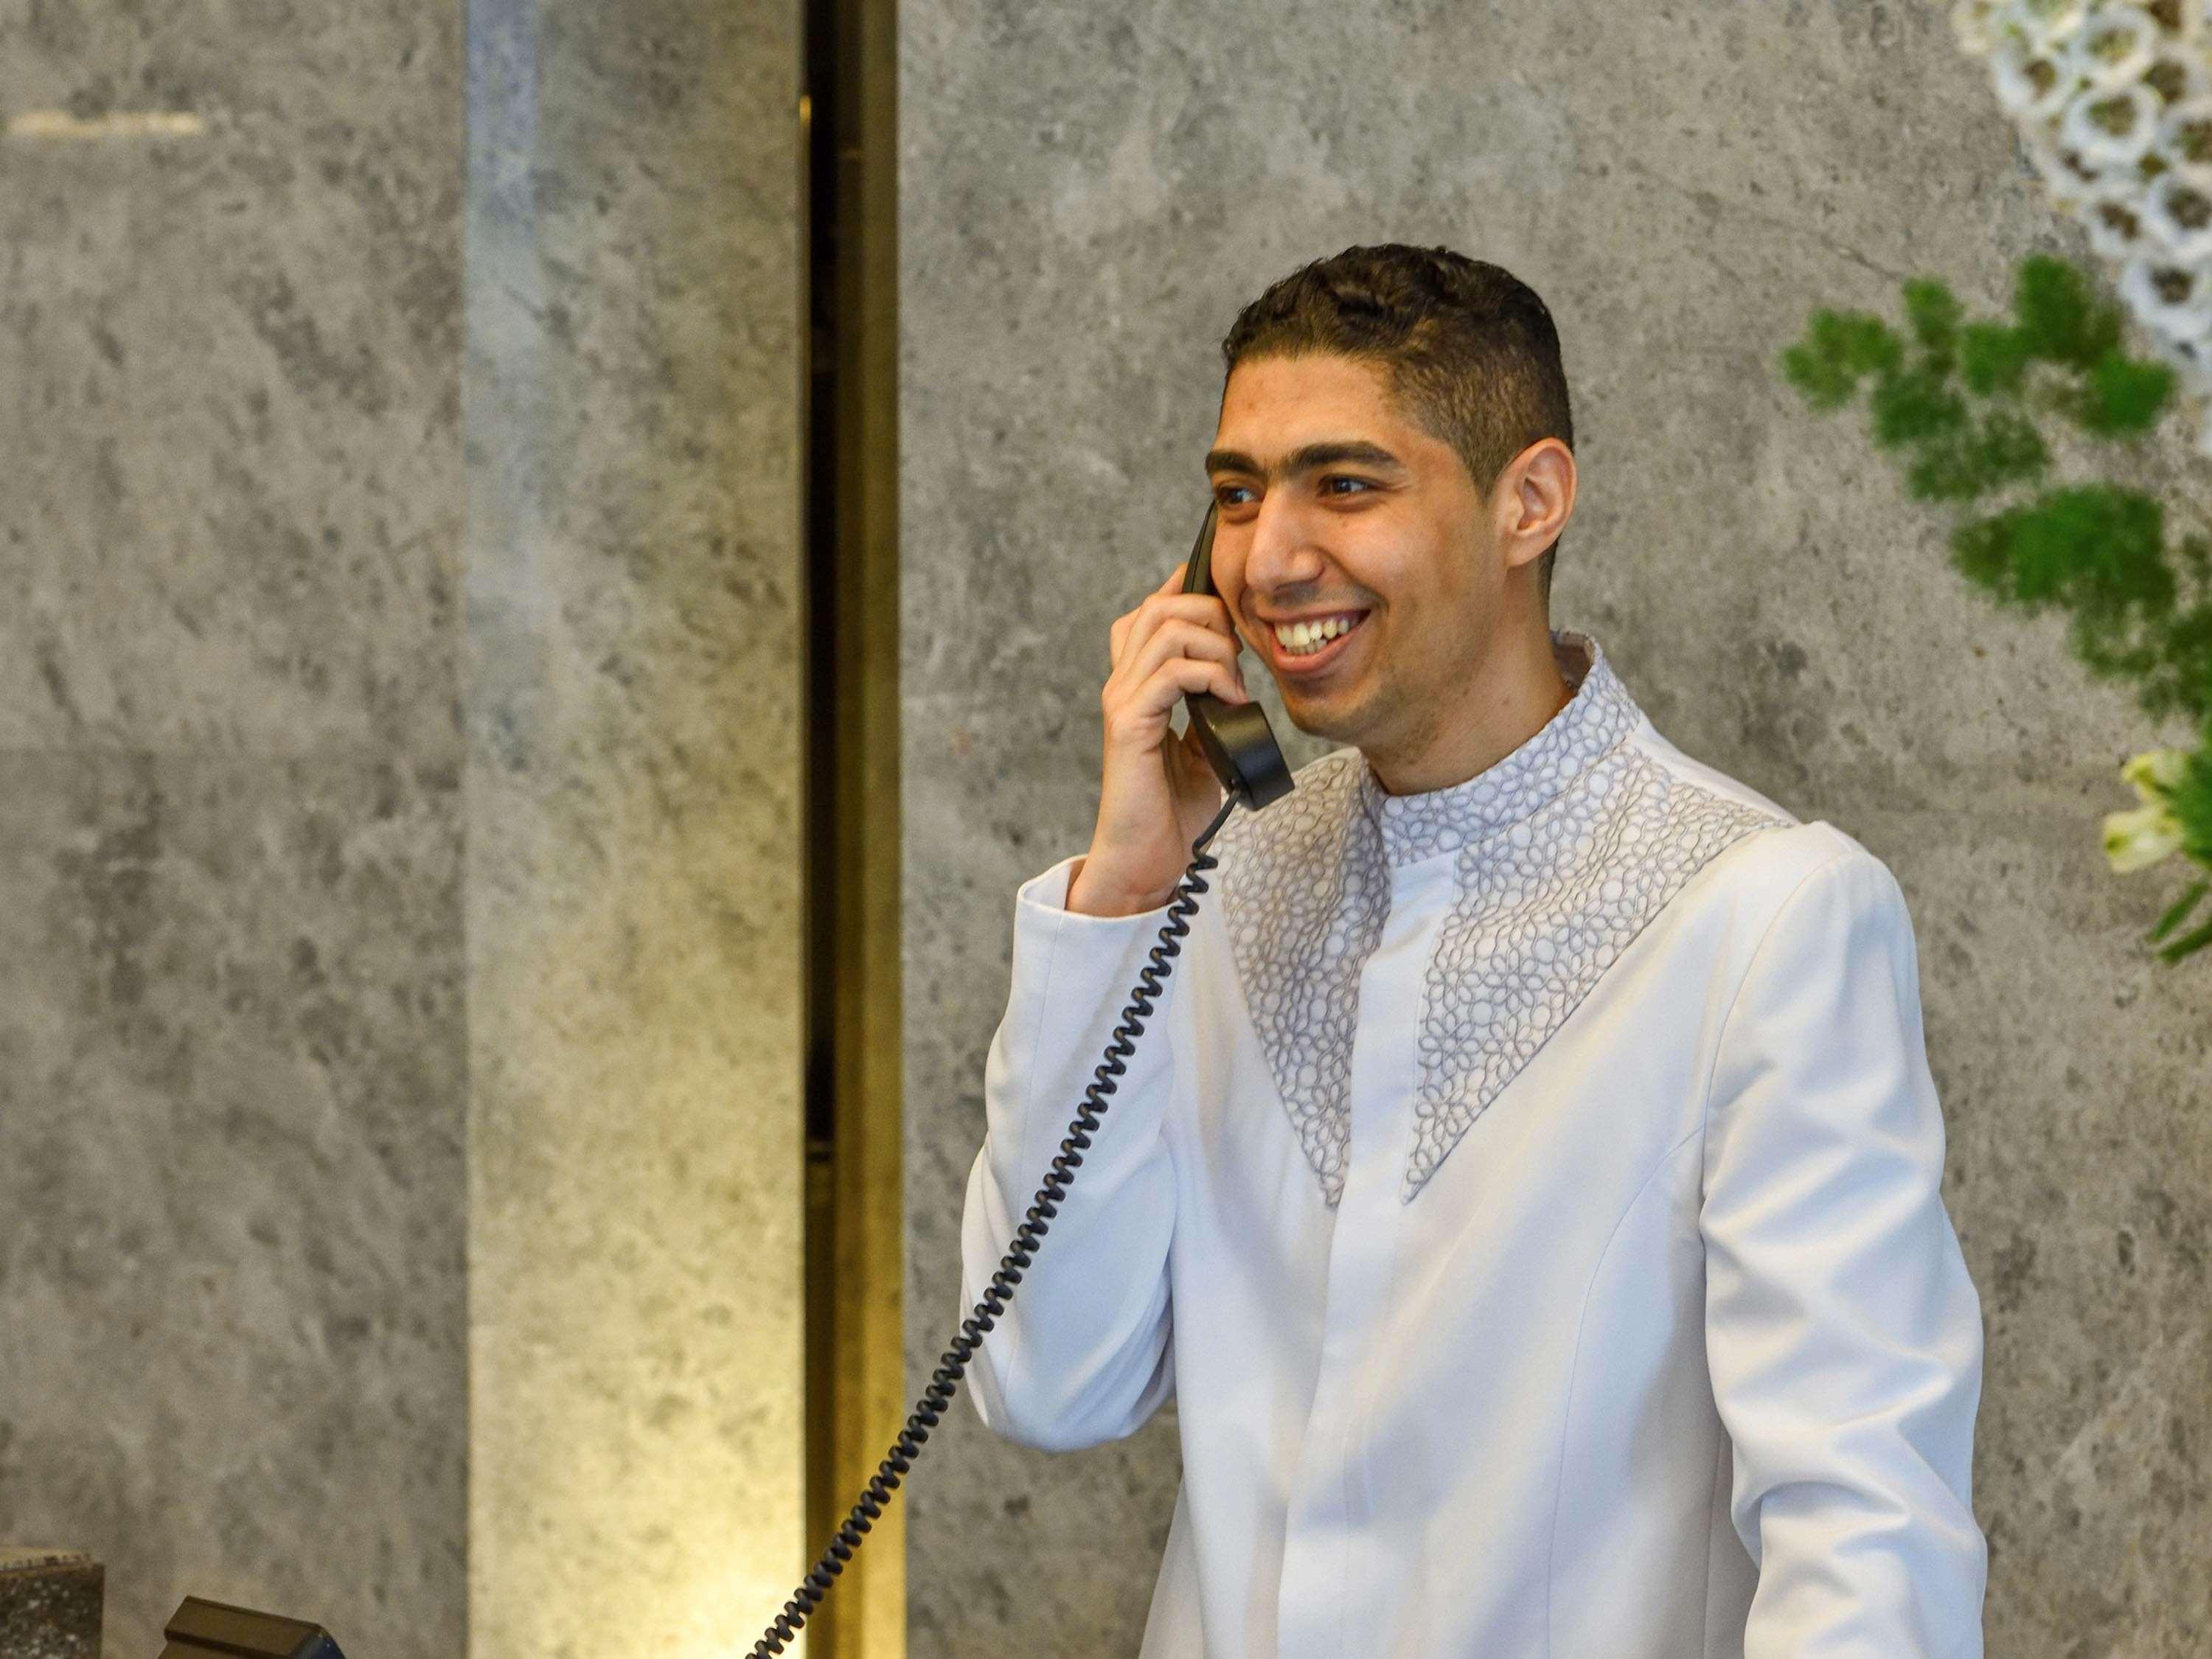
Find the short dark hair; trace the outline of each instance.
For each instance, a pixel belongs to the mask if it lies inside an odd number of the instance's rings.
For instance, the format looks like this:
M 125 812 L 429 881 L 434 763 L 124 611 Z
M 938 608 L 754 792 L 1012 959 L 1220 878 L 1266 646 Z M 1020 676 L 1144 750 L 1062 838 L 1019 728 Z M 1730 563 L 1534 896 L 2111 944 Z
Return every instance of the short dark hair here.
M 1534 290 L 1501 267 L 1438 246 L 1428 248 L 1392 243 L 1355 246 L 1309 264 L 1275 283 L 1242 310 L 1222 343 L 1225 374 L 1249 358 L 1331 352 L 1374 362 L 1383 368 L 1393 395 L 1417 423 L 1455 450 L 1486 501 L 1502 469 L 1529 445 L 1548 436 L 1573 449 L 1571 407 L 1556 328 L 1544 302 Z M 1539 560 L 1540 591 L 1547 612 L 1557 538 Z

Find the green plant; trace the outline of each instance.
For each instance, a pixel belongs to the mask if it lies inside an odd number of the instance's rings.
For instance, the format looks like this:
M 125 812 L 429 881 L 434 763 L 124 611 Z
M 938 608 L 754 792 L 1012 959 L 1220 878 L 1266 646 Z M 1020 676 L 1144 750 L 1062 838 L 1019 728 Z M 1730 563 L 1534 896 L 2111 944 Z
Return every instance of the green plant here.
M 2176 852 L 2212 870 L 2212 541 L 2187 533 L 2170 550 L 2162 501 L 2110 481 L 2039 487 L 2025 499 L 1997 506 L 1989 499 L 2019 486 L 2041 486 L 2052 464 L 2043 422 L 2063 418 L 2097 441 L 2140 442 L 2172 402 L 2177 376 L 2164 362 L 2130 356 L 2121 342 L 2127 313 L 2080 268 L 2040 253 L 2019 266 L 2011 319 L 1972 320 L 1942 281 L 1918 276 L 1904 283 L 1905 331 L 1870 313 L 1816 309 L 1802 339 L 1780 354 L 1780 372 L 1817 412 L 1839 410 L 1867 387 L 1872 441 L 1900 459 L 1910 497 L 1957 508 L 1948 546 L 1954 568 L 1998 605 L 2028 615 L 2055 608 L 2069 612 L 2068 645 L 2094 677 L 2132 684 L 2137 704 L 2152 720 L 2185 720 L 2197 730 L 2196 748 L 2147 750 L 2121 769 L 2140 799 L 2136 809 L 2106 815 L 2103 846 L 2116 872 L 2144 868 Z M 2212 883 L 2197 879 L 2160 917 L 2148 937 L 2163 959 L 2174 962 L 2212 943 L 2212 920 L 2181 933 Z

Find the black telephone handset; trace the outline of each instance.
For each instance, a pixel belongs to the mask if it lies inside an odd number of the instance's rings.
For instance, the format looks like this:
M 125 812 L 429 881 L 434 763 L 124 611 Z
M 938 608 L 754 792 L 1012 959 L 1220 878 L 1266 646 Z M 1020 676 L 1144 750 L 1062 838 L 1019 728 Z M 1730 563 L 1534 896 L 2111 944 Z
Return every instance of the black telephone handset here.
M 1202 691 L 1186 697 L 1188 720 L 1225 793 L 1218 812 L 1192 844 L 1192 861 L 1176 886 L 1154 945 L 1060 1148 L 990 1283 L 945 1353 L 898 1437 L 823 1553 L 750 1652 L 750 1659 L 779 1655 L 824 1598 L 946 1410 L 966 1366 L 1027 1268 L 1102 1119 L 1171 968 L 1207 884 L 1203 877 L 1219 862 L 1206 849 L 1228 818 L 1240 805 L 1255 812 L 1291 792 L 1292 778 L 1263 711 L 1255 703 L 1233 704 Z M 1218 510 L 1210 505 L 1186 569 L 1182 592 L 1214 594 L 1209 566 Z
M 1291 773 L 1263 710 L 1255 702 L 1234 705 L 1208 692 L 1194 692 L 1185 698 L 1188 721 L 1224 789 L 1255 812 L 1291 792 L 1293 787 Z M 1218 508 L 1210 503 L 1187 566 L 1182 592 L 1215 595 L 1211 575 L 1211 556 Z

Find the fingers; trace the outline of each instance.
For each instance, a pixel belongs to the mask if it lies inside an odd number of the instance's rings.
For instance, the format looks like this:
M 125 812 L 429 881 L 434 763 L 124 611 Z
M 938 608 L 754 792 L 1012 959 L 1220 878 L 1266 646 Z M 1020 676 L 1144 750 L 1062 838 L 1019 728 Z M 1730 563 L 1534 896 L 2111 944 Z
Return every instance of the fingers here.
M 1164 662 L 1181 658 L 1220 664 L 1227 669 L 1230 679 L 1240 688 L 1238 700 L 1243 700 L 1241 668 L 1238 662 L 1239 641 L 1199 623 L 1182 617 L 1169 617 L 1139 641 L 1125 641 L 1122 657 L 1109 678 L 1109 687 L 1127 687 L 1143 683 Z
M 1158 748 L 1175 702 L 1193 692 L 1209 692 L 1231 703 L 1249 701 L 1227 665 L 1219 661 L 1179 656 L 1164 659 L 1121 697 L 1111 698 L 1106 713 L 1105 734 L 1109 747 L 1128 743 L 1139 748 Z
M 1129 650 L 1138 647 L 1164 622 L 1174 617 L 1199 623 L 1233 641 L 1237 638 L 1224 603 L 1216 595 L 1181 593 L 1182 572 L 1178 569 L 1133 611 L 1117 619 L 1109 631 L 1110 660 L 1118 667 Z

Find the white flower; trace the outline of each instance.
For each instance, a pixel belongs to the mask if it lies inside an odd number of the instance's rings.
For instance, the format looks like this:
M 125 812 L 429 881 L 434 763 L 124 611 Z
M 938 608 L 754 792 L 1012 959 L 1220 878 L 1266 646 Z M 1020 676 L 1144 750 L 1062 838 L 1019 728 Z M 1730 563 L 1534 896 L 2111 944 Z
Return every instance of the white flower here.
M 2091 163 L 2107 167 L 2139 161 L 2156 142 L 2161 111 L 2160 100 L 2152 89 L 2139 83 L 2078 97 L 2068 106 L 2059 122 L 2058 137 Z
M 2093 247 L 2100 256 L 2117 264 L 2149 258 L 2156 248 L 2142 220 L 2141 185 L 2122 175 L 2108 174 L 2083 187 L 2084 205 L 2081 216 Z
M 2063 44 L 2084 24 L 2091 9 L 2091 0 L 2006 0 L 1995 9 L 1992 24 L 2000 32 L 2015 32 L 2037 48 L 2048 48 Z
M 2124 303 L 2154 349 L 2176 370 L 2185 398 L 2200 401 L 2197 447 L 2212 457 L 2212 0 L 1950 0 L 1950 21 L 1961 50 L 1985 59 L 1998 100 L 2014 119 L 2023 151 L 2053 208 L 2082 224 L 2095 252 L 2112 268 Z
M 2063 57 L 2038 48 L 2014 33 L 2001 36 L 1989 57 L 1994 83 L 2000 103 L 2017 119 L 2025 124 L 2055 118 L 2063 111 L 2079 87 L 2079 76 Z
M 2107 814 L 2103 821 L 2102 842 L 2111 868 L 2117 873 L 2127 873 L 2152 866 L 2176 852 L 2181 845 L 2182 833 L 2179 818 L 2163 806 L 2148 806 Z
M 2101 91 L 2122 88 L 2139 81 L 2156 58 L 2164 37 L 2150 14 L 2124 5 L 2104 8 L 2072 36 L 2063 49 L 2073 70 L 2088 87 Z
M 2133 787 L 2142 805 L 2134 809 L 2107 814 L 2103 821 L 2102 845 L 2112 870 L 2126 874 L 2159 862 L 2179 848 L 2183 840 L 2182 824 L 2167 803 L 2168 792 L 2180 781 L 2188 765 L 2189 752 L 2178 748 L 2160 748 L 2134 755 L 2120 769 L 2123 778 Z
M 2202 0 L 2125 0 L 2130 6 L 2143 12 L 2153 20 L 2163 41 L 2170 46 L 2193 46 L 2203 37 L 2208 9 Z
M 2157 332 L 2179 339 L 2198 339 L 2212 329 L 2212 279 L 2203 268 L 2177 264 L 2160 258 L 2131 259 L 2124 266 L 2117 286 L 2120 295 L 2137 317 Z
M 2044 185 L 2047 199 L 2062 216 L 2084 222 L 2096 187 L 2107 182 L 2100 170 L 2085 166 L 2079 156 L 2057 143 L 2043 127 L 2036 126 L 2021 131 L 2021 149 Z
M 2176 263 L 2202 265 L 2212 261 L 2212 196 L 2211 188 L 2169 171 L 2153 181 L 2148 190 L 2146 213 L 2147 223 Z
M 2155 146 L 2156 153 L 2174 172 L 2199 184 L 2212 184 L 2212 95 L 2202 95 L 2170 106 L 2160 117 Z
M 2134 787 L 2140 800 L 2148 805 L 2163 805 L 2171 791 L 2180 782 L 2188 768 L 2189 750 L 2170 747 L 2143 751 L 2130 757 L 2120 769 L 2122 777 Z
M 2202 97 L 2212 90 L 2212 60 L 2207 60 L 2207 43 L 2198 39 L 2185 43 L 2169 40 L 2161 46 L 2151 66 L 2144 71 L 2142 78 L 2168 106 Z

